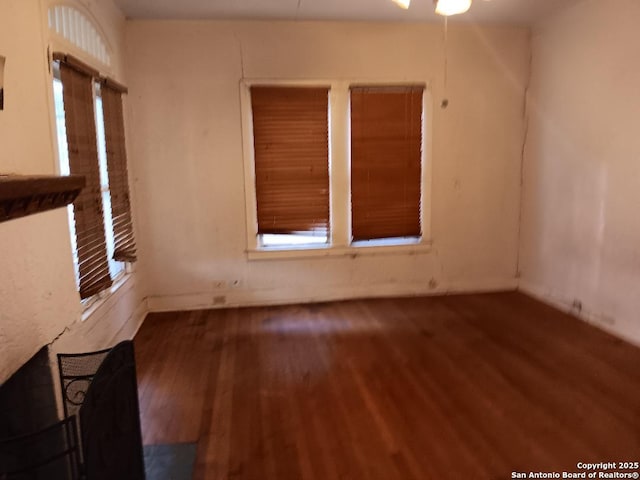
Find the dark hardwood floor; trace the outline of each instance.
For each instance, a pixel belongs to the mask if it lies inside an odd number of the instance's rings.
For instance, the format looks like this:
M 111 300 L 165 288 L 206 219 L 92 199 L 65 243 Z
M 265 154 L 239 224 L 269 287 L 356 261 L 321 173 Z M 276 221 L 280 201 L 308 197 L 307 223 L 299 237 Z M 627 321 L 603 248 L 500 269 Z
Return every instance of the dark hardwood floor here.
M 640 350 L 519 293 L 352 301 L 307 305 L 150 314 L 136 338 L 139 389 L 144 443 L 198 442 L 195 479 L 290 480 L 336 480 L 511 479 L 511 472 L 576 470 L 576 462 L 640 461 Z

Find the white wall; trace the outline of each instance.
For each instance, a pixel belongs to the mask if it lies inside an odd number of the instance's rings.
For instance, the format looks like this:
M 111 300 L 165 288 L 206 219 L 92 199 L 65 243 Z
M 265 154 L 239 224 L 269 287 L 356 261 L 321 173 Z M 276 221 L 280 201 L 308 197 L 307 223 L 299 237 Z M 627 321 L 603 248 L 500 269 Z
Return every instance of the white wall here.
M 141 269 L 152 309 L 211 307 L 214 296 L 226 295 L 226 304 L 251 304 L 366 296 L 414 294 L 452 290 L 481 290 L 515 288 L 524 94 L 529 71 L 529 34 L 526 28 L 450 27 L 448 110 L 438 108 L 443 94 L 443 31 L 441 25 L 304 22 L 230 22 L 128 21 L 127 26 L 127 68 L 130 90 L 131 155 L 139 196 L 139 238 L 142 252 Z M 243 73 L 245 78 L 399 80 L 425 78 L 433 82 L 435 104 L 433 159 L 432 226 L 434 244 L 431 253 L 276 260 L 248 260 L 246 256 L 245 205 L 239 86 Z M 241 282 L 237 289 L 214 288 L 217 280 Z
M 635 0 L 587 0 L 535 28 L 533 40 L 533 75 L 531 93 L 531 125 L 526 153 L 521 253 L 522 289 L 564 307 L 570 307 L 574 301 L 581 302 L 583 316 L 627 339 L 640 342 L 640 154 L 640 136 L 638 132 L 638 115 L 640 111 L 640 33 L 637 22 L 640 17 L 640 3 Z
M 66 209 L 58 210 L 0 223 L 0 383 L 6 379 L 41 347 L 65 332 L 53 346 L 55 352 L 60 344 L 79 352 L 102 347 L 130 332 L 129 320 L 138 321 L 141 314 L 139 305 L 144 305 L 137 281 L 134 277 L 115 295 L 84 322 L 80 322 L 82 312 L 75 284 Z M 5 110 L 0 112 L 0 173 L 55 174 L 57 162 L 51 129 L 49 76 L 46 55 L 47 32 L 45 28 L 46 1 L 30 0 L 1 0 L 0 5 L 0 55 L 6 56 L 5 79 Z M 109 32 L 123 35 L 124 17 L 114 23 L 113 17 L 106 16 Z M 100 15 L 105 11 L 104 1 L 98 8 L 96 1 L 83 3 Z M 122 41 L 114 38 L 111 43 L 116 46 Z

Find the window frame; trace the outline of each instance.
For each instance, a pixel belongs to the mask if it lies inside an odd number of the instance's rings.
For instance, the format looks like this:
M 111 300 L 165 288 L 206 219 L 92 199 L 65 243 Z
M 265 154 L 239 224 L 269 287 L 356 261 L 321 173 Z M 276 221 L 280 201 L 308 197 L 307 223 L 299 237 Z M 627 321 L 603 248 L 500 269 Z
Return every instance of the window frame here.
M 126 267 L 129 262 L 114 259 L 115 245 L 115 237 L 111 187 L 110 183 L 108 162 L 107 158 L 106 129 L 102 96 L 102 87 L 99 82 L 94 82 L 94 111 L 96 118 L 96 128 L 98 147 L 98 160 L 100 172 L 101 193 L 101 197 L 103 205 L 103 221 L 105 229 L 105 240 L 107 248 L 109 269 L 112 280 L 115 283 L 126 274 Z M 108 196 L 109 201 L 108 209 L 105 203 L 105 196 Z M 107 210 L 110 217 L 107 220 Z M 109 232 L 108 226 L 112 227 Z
M 111 197 L 111 186 L 105 186 L 104 180 L 109 181 L 108 173 L 105 179 L 103 173 L 108 172 L 108 161 L 106 157 L 106 137 L 101 138 L 99 131 L 99 115 L 102 115 L 102 124 L 104 128 L 104 112 L 98 108 L 98 98 L 101 102 L 101 85 L 96 80 L 92 87 L 96 134 L 96 145 L 98 152 L 98 166 L 100 173 L 100 197 L 103 204 L 103 214 L 102 223 L 104 230 L 105 242 L 107 246 L 107 263 L 111 281 L 110 285 L 98 292 L 84 299 L 79 299 L 82 309 L 82 321 L 87 320 L 104 303 L 123 286 L 127 283 L 135 269 L 134 263 L 125 261 L 114 260 L 109 247 L 109 239 L 114 242 L 114 233 L 113 229 L 109 232 L 107 228 L 107 209 L 104 203 L 105 192 Z M 58 67 L 52 64 L 49 86 L 51 103 L 52 133 L 52 141 L 55 152 L 55 168 L 58 175 L 68 174 L 63 168 L 61 153 L 61 147 L 58 137 L 58 115 L 56 110 L 55 91 L 54 83 L 61 83 Z M 79 281 L 77 245 L 73 212 L 73 203 L 67 207 L 67 216 L 71 250 L 74 267 L 74 273 L 77 291 L 79 292 Z M 110 209 L 111 217 L 109 224 L 113 227 L 113 214 Z M 114 264 L 118 264 L 117 271 L 114 276 Z
M 95 294 L 80 300 L 84 312 L 86 312 L 98 302 L 117 290 L 117 286 L 121 285 L 128 274 L 132 272 L 133 264 L 129 262 L 115 261 L 110 254 L 109 244 L 114 242 L 114 234 L 113 229 L 109 232 L 106 226 L 113 225 L 113 215 L 110 207 L 108 211 L 112 215 L 107 224 L 107 209 L 104 203 L 105 193 L 111 197 L 111 192 L 109 184 L 104 127 L 104 116 L 101 103 L 98 110 L 98 101 L 102 101 L 100 83 L 94 80 L 92 89 L 93 97 L 94 117 L 96 132 L 96 144 L 98 155 L 98 166 L 100 174 L 100 197 L 103 204 L 103 224 L 105 240 L 107 247 L 107 262 L 112 284 Z M 58 140 L 58 112 L 56 111 L 55 90 L 54 83 L 61 83 L 59 68 L 53 61 L 50 78 L 54 121 L 56 132 L 54 140 L 56 155 L 56 166 L 58 174 L 69 174 L 62 169 L 61 146 Z M 73 238 L 76 234 L 74 221 L 73 204 L 67 205 L 70 238 L 75 274 L 76 286 L 79 290 L 79 283 L 77 240 Z M 116 269 L 116 274 L 112 275 Z
M 318 173 L 322 178 L 311 176 L 312 189 L 300 198 L 295 183 L 287 181 L 282 190 L 277 190 L 278 195 L 289 195 L 287 207 L 291 206 L 291 201 L 309 201 L 313 205 L 322 199 L 322 208 L 311 207 L 311 211 L 305 211 L 304 215 L 312 217 L 303 222 L 296 216 L 300 213 L 281 209 L 284 205 L 276 207 L 278 215 L 274 222 L 283 230 L 283 224 L 299 227 L 297 233 L 292 232 L 268 232 L 272 221 L 263 209 L 261 214 L 258 200 L 256 205 L 258 244 L 261 248 L 287 247 L 295 244 L 306 245 L 328 245 L 331 240 L 330 198 L 329 143 L 329 85 L 323 84 L 304 86 L 252 85 L 249 90 L 252 101 L 255 97 L 268 112 L 275 105 L 274 98 L 279 98 L 288 87 L 296 92 L 287 92 L 286 97 L 293 100 L 293 104 L 287 105 L 287 109 L 293 108 L 296 113 L 301 113 L 301 104 L 312 112 L 313 118 L 312 125 L 322 117 L 323 125 L 326 121 L 327 135 L 326 139 L 304 130 L 309 124 L 302 119 L 301 123 L 306 126 L 296 132 L 311 139 L 313 147 L 307 152 L 311 155 L 327 152 L 326 163 L 316 164 L 315 160 L 302 159 L 302 163 L 307 167 L 315 166 L 319 168 Z M 259 187 L 270 184 L 263 176 L 261 184 L 256 173 L 256 162 L 255 147 L 260 138 L 273 142 L 275 137 L 264 134 L 255 139 L 255 120 L 251 106 L 252 145 L 254 172 L 254 192 L 257 198 L 268 203 L 274 200 L 279 206 L 279 199 L 269 196 L 275 192 L 264 188 L 259 196 Z M 264 116 L 259 120 L 267 132 L 275 130 L 277 138 L 274 148 L 278 151 L 281 147 L 282 156 L 287 157 L 290 153 L 279 135 L 289 136 L 292 132 L 280 130 L 279 122 L 262 111 Z M 283 170 L 278 170 L 281 156 L 272 157 L 265 149 L 260 152 L 265 154 L 261 159 L 263 172 L 269 177 L 269 172 L 277 176 L 289 173 L 290 165 L 286 162 Z M 319 228 L 317 224 L 312 222 L 312 218 L 316 220 L 327 220 L 326 230 Z M 266 239 L 281 240 L 268 245 Z M 281 242 L 288 238 L 292 243 Z M 322 187 L 322 193 L 317 192 Z M 320 139 L 321 144 L 315 142 Z M 296 158 L 301 154 L 297 153 Z
M 106 156 L 106 145 L 104 127 L 104 117 L 101 103 L 98 109 L 98 103 L 101 99 L 101 88 L 98 82 L 94 82 L 93 89 L 94 112 L 97 138 L 98 160 L 100 175 L 100 191 L 103 202 L 103 220 L 108 253 L 113 250 L 113 246 L 109 248 L 110 243 L 114 243 L 114 233 L 112 228 L 110 233 L 107 227 L 107 210 L 111 212 L 111 208 L 107 209 L 104 203 L 105 193 L 111 198 L 111 189 L 108 183 L 108 168 Z M 66 156 L 65 169 L 62 165 L 61 146 L 59 139 L 60 131 L 58 123 L 61 118 L 64 123 L 64 116 L 59 117 L 57 109 L 56 94 L 56 83 L 63 87 L 57 64 L 53 69 L 52 81 L 53 85 L 54 107 L 56 130 L 56 139 L 59 174 L 69 175 L 68 146 L 65 139 L 64 144 L 67 151 Z M 108 260 L 112 281 L 116 282 L 123 274 L 127 262 L 118 261 L 109 256 Z M 71 237 L 75 236 L 75 227 L 73 217 L 73 204 L 69 204 L 67 208 L 69 213 L 70 231 Z M 74 268 L 76 272 L 76 282 L 79 278 L 76 240 L 72 237 L 72 244 L 74 255 Z M 111 225 L 113 224 L 113 214 L 111 213 Z M 118 273 L 112 275 L 116 269 Z M 66 136 L 66 124 L 64 133 Z M 116 267 L 116 263 L 121 264 Z
M 431 81 L 423 79 L 386 80 L 361 78 L 337 79 L 273 79 L 252 78 L 240 80 L 240 97 L 244 175 L 246 226 L 246 253 L 249 260 L 338 256 L 355 256 L 366 254 L 424 253 L 430 251 L 432 243 L 431 220 L 432 191 L 433 115 L 434 110 Z M 257 219 L 251 90 L 252 85 L 267 85 L 287 87 L 328 85 L 329 89 L 328 109 L 329 153 L 328 163 L 329 175 L 330 227 L 328 243 L 324 244 L 281 245 L 261 246 L 257 231 Z M 353 242 L 351 238 L 351 171 L 350 86 L 363 84 L 383 87 L 424 85 L 423 103 L 420 216 L 422 234 L 421 238 L 394 238 Z

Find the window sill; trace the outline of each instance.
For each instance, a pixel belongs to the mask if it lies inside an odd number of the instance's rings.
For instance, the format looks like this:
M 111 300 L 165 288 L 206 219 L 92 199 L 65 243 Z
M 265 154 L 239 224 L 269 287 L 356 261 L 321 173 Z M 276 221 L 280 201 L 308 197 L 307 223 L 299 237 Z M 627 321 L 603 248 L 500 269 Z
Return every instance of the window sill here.
M 358 242 L 348 246 L 334 246 L 328 245 L 320 247 L 316 245 L 277 247 L 262 247 L 258 249 L 247 251 L 248 260 L 296 259 L 305 258 L 340 257 L 348 256 L 354 258 L 361 256 L 392 255 L 404 254 L 411 255 L 426 254 L 430 252 L 432 247 L 432 240 L 413 241 L 406 240 L 391 244 L 387 241 Z
M 87 303 L 83 305 L 83 311 L 81 319 L 82 322 L 86 321 L 123 287 L 127 284 L 132 277 L 131 272 L 125 272 L 116 279 L 111 286 L 93 297 L 89 299 Z

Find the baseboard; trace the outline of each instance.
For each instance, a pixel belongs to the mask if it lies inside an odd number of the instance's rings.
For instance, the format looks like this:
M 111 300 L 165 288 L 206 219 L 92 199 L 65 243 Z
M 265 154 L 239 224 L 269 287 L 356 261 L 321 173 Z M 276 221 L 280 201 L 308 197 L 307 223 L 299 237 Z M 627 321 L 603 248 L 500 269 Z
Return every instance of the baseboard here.
M 605 313 L 592 311 L 587 308 L 581 308 L 580 311 L 576 310 L 573 305 L 573 299 L 566 298 L 540 285 L 521 279 L 518 286 L 519 291 L 557 309 L 565 312 L 590 324 L 616 337 L 624 340 L 636 346 L 640 347 L 640 335 L 636 336 L 628 335 L 615 326 L 615 319 Z
M 404 297 L 472 293 L 481 293 L 517 290 L 518 283 L 516 279 L 486 279 L 478 281 L 451 282 L 447 284 L 431 285 L 425 283 L 413 284 L 381 284 L 365 286 L 339 286 L 320 289 L 315 287 L 275 288 L 249 290 L 241 289 L 228 289 L 211 292 L 192 293 L 180 295 L 157 295 L 148 297 L 148 307 L 150 312 L 176 311 L 239 307 L 263 306 L 322 302 L 366 298 Z

